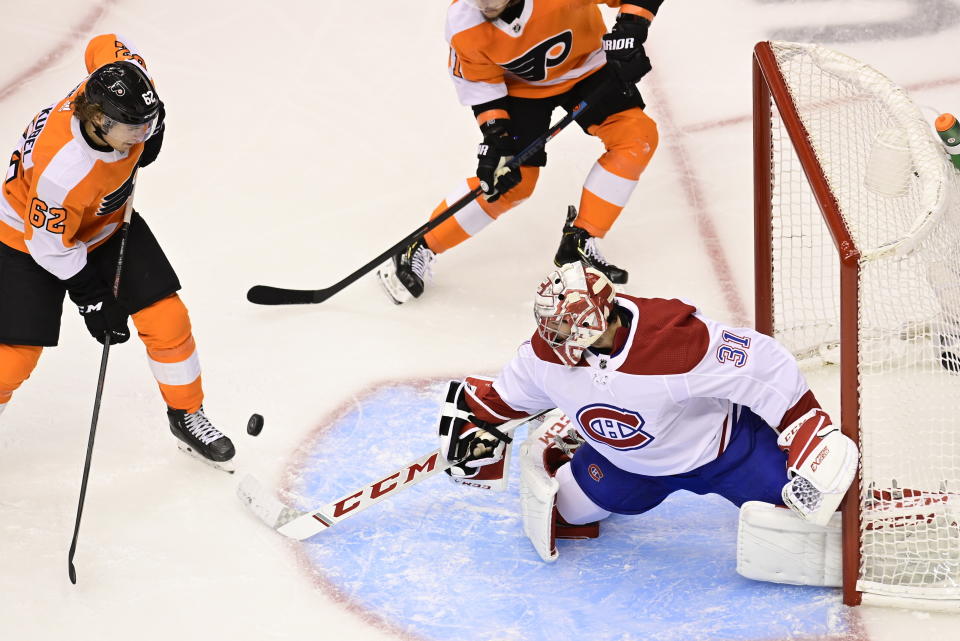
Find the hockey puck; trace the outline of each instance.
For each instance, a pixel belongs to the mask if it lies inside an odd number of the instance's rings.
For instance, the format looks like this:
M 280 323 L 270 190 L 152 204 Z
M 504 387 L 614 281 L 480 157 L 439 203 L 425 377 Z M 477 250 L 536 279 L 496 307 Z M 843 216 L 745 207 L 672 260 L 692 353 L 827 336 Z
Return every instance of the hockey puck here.
M 247 425 L 247 433 L 252 436 L 255 436 L 259 435 L 263 427 L 264 421 L 262 415 L 254 413 L 249 419 Z

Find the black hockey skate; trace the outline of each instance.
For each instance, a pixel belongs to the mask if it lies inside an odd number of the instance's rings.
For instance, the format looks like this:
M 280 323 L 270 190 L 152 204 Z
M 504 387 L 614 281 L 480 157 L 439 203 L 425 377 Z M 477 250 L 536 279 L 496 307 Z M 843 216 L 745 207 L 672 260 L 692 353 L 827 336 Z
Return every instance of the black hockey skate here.
M 202 406 L 197 412 L 189 413 L 184 410 L 168 409 L 167 413 L 171 431 L 179 440 L 178 446 L 184 451 L 219 469 L 232 473 L 234 468 L 228 463 L 235 455 L 235 449 L 230 439 L 214 427 L 204 413 Z
M 627 271 L 608 262 L 600 252 L 596 244 L 596 238 L 592 236 L 584 229 L 573 226 L 573 222 L 577 216 L 577 208 L 569 205 L 560 245 L 554 259 L 555 265 L 559 267 L 564 264 L 579 261 L 604 273 L 612 283 L 620 285 L 627 283 L 628 277 Z
M 402 304 L 423 294 L 425 287 L 425 281 L 430 279 L 433 264 L 436 255 L 426 244 L 423 238 L 420 238 L 379 267 L 377 271 L 378 278 L 386 293 L 395 304 Z

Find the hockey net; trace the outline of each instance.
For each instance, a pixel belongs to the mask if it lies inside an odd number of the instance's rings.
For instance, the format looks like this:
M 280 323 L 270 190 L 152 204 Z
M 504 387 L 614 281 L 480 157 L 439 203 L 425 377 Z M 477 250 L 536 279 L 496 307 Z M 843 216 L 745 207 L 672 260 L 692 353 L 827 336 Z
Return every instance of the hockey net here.
M 809 372 L 814 393 L 835 413 L 827 399 L 837 396 L 842 429 L 861 449 L 861 474 L 844 501 L 844 599 L 847 604 L 872 603 L 934 609 L 960 608 L 960 178 L 947 160 L 938 138 L 906 93 L 878 72 L 851 58 L 818 45 L 762 41 L 754 50 L 755 213 L 756 217 L 756 317 L 758 330 L 774 336 L 793 352 Z

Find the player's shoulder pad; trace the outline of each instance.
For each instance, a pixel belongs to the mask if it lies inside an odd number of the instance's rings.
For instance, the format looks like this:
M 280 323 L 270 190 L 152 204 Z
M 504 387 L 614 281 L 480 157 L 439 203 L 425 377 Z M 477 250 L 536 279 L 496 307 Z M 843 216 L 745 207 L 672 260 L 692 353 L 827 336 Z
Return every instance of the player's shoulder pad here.
M 103 65 L 119 61 L 127 61 L 136 64 L 149 76 L 147 66 L 139 51 L 128 37 L 116 33 L 95 35 L 89 42 L 85 51 L 84 59 L 87 70 L 91 73 Z
M 634 304 L 639 312 L 634 320 L 636 327 L 626 360 L 619 370 L 628 373 L 642 375 L 668 375 L 688 373 L 703 360 L 709 348 L 710 334 L 708 327 L 698 316 L 696 307 L 679 299 L 641 298 L 618 294 L 618 300 L 625 300 Z
M 96 159 L 88 152 L 85 145 L 76 140 L 72 140 L 62 144 L 56 144 L 47 149 L 45 145 L 41 147 L 35 147 L 34 157 L 37 161 L 41 155 L 49 154 L 49 160 L 42 172 L 37 178 L 37 192 L 62 204 L 68 193 L 72 190 L 87 176 L 94 165 Z
M 533 361 L 559 362 L 549 347 L 535 331 L 533 335 L 529 340 L 522 343 L 517 350 L 517 357 L 524 360 Z
M 448 9 L 446 18 L 445 33 L 445 40 L 452 46 L 454 45 L 453 40 L 455 36 L 481 25 L 485 24 L 486 20 L 480 10 L 468 3 L 462 0 L 455 0 Z M 458 37 L 458 41 L 463 39 Z

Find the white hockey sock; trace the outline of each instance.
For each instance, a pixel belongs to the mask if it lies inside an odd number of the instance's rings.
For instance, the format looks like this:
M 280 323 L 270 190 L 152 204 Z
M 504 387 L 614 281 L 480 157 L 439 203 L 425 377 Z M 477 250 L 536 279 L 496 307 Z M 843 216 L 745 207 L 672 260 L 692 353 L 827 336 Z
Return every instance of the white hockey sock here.
M 569 524 L 586 524 L 601 520 L 607 517 L 610 513 L 596 505 L 583 491 L 572 474 L 571 466 L 568 462 L 557 470 L 555 477 L 559 484 L 556 507 L 561 517 Z

